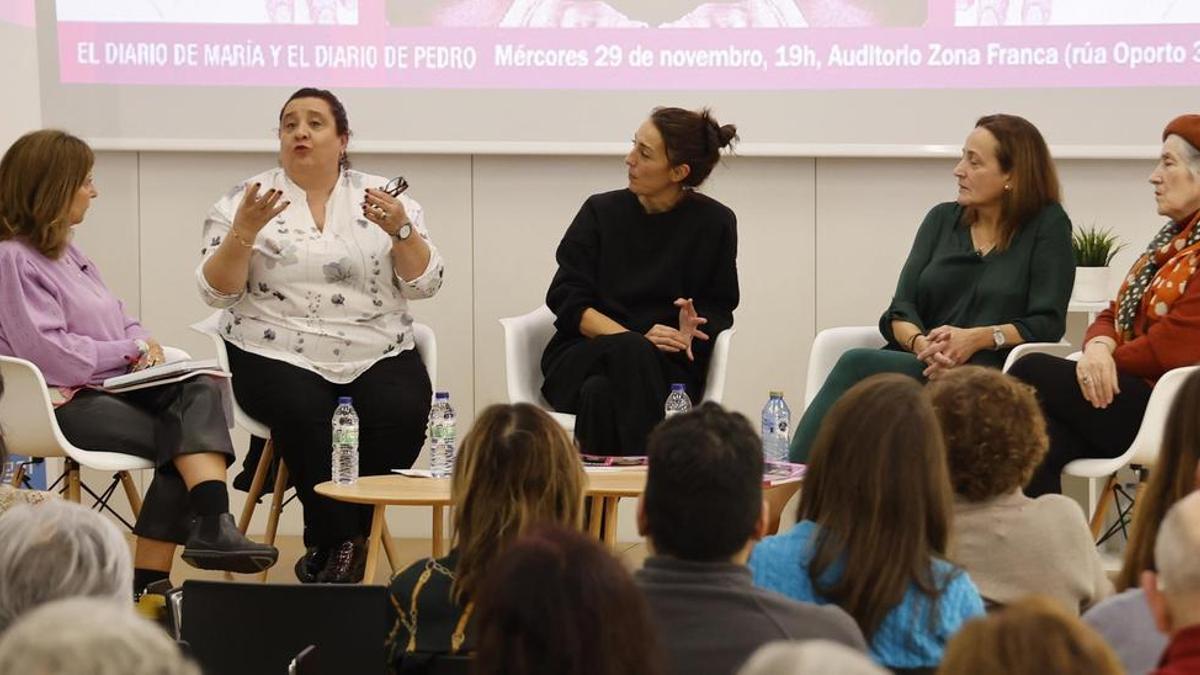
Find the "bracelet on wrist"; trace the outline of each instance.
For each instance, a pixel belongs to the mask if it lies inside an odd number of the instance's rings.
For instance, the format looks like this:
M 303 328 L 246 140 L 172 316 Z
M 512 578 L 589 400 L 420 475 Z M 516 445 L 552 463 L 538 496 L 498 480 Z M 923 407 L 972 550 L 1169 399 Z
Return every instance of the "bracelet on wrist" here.
M 231 227 L 230 232 L 231 236 L 242 246 L 246 248 L 253 248 L 253 241 L 248 241 L 243 238 L 236 228 Z
M 919 331 L 907 340 L 907 350 L 915 354 L 915 343 L 917 339 L 925 335 Z

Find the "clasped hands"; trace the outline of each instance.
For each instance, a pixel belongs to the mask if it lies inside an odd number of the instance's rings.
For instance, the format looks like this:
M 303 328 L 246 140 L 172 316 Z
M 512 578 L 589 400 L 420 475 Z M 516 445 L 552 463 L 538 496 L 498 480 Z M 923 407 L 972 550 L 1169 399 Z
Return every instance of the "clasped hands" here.
M 925 335 L 917 337 L 914 342 L 913 351 L 917 358 L 927 366 L 922 375 L 929 379 L 935 379 L 943 372 L 967 362 L 973 355 L 987 344 L 992 344 L 990 327 L 964 328 L 946 325 L 935 328 Z
M 158 341 L 151 337 L 144 340 L 148 348 L 130 367 L 130 371 L 134 372 L 165 363 L 165 355 L 162 346 Z
M 685 352 L 689 360 L 694 360 L 694 355 L 692 349 L 692 342 L 695 337 L 706 341 L 710 339 L 708 335 L 699 328 L 709 320 L 699 315 L 691 298 L 677 298 L 673 304 L 679 308 L 678 328 L 674 328 L 661 324 L 656 324 L 645 333 L 645 337 L 660 350 L 667 352 Z

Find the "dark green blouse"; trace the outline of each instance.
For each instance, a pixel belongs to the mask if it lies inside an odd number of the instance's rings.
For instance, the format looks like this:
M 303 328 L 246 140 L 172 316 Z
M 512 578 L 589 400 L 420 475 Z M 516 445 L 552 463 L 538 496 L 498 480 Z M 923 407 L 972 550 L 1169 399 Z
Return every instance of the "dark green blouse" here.
M 911 322 L 925 332 L 939 326 L 975 327 L 1012 323 L 1026 342 L 1057 342 L 1065 332 L 1066 313 L 1075 273 L 1070 220 L 1059 204 L 1049 204 L 1030 221 L 1019 226 L 1008 249 L 980 256 L 973 247 L 969 227 L 963 221 L 963 207 L 953 202 L 936 205 L 923 220 L 900 276 L 892 302 L 880 319 L 880 330 L 891 349 L 903 349 L 895 340 L 890 323 L 896 319 Z M 977 365 L 1002 366 L 1008 350 L 981 350 L 969 361 Z

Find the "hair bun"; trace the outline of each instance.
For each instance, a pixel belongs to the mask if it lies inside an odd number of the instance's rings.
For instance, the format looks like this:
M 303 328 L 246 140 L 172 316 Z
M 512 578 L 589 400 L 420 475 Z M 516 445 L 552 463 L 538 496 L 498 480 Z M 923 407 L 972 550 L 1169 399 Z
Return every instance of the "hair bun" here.
M 719 147 L 724 148 L 732 145 L 738 138 L 737 129 L 736 125 L 731 124 L 728 124 L 717 127 L 717 134 L 719 141 Z

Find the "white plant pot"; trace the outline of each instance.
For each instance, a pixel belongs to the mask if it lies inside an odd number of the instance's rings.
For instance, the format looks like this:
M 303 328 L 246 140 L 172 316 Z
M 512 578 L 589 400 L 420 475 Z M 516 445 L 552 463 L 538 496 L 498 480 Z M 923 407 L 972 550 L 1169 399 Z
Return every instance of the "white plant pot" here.
M 1080 302 L 1101 302 L 1109 299 L 1109 267 L 1077 267 L 1071 299 Z

